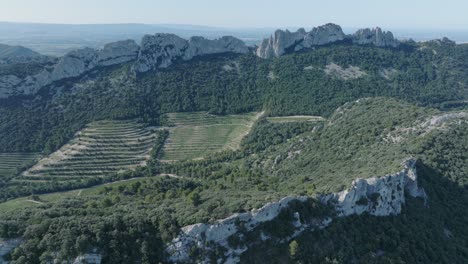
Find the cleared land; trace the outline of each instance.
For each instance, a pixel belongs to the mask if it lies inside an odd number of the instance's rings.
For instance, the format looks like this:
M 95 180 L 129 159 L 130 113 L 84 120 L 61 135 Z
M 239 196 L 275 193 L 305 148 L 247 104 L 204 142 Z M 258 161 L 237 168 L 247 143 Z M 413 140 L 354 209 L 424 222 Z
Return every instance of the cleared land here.
M 143 181 L 150 178 L 148 177 L 141 178 L 134 178 L 105 184 L 99 185 L 93 187 L 62 192 L 58 192 L 46 194 L 38 195 L 39 199 L 40 200 L 36 201 L 32 200 L 31 197 L 23 197 L 11 200 L 6 202 L 0 203 L 0 213 L 5 213 L 11 210 L 14 210 L 26 207 L 35 207 L 52 202 L 57 201 L 55 200 L 71 197 L 93 195 L 98 193 L 106 187 L 113 187 L 130 184 L 137 181 Z
M 34 166 L 30 169 L 26 171 L 18 178 L 14 181 L 23 181 L 48 180 L 52 178 L 55 180 L 71 180 L 80 179 L 88 177 L 98 177 L 127 170 L 132 169 L 140 165 L 145 165 L 146 161 L 149 157 L 149 153 L 153 146 L 157 137 L 153 130 L 145 127 L 141 124 L 134 121 L 98 121 L 90 124 L 76 135 L 69 143 L 47 157 L 42 159 Z
M 39 153 L 0 153 L 0 178 L 10 176 L 18 171 L 16 170 L 19 169 L 29 164 L 39 157 Z
M 244 136 L 248 134 L 253 124 L 261 115 L 261 113 L 252 113 L 240 115 L 233 115 L 219 116 L 213 115 L 203 112 L 197 112 L 193 113 L 172 113 L 168 114 L 168 123 L 174 127 L 169 128 L 170 133 L 163 150 L 162 161 L 171 161 L 202 158 L 209 154 L 228 149 L 238 149 L 241 141 Z
M 317 122 L 324 121 L 326 120 L 322 117 L 318 116 L 309 116 L 300 115 L 296 116 L 287 116 L 271 117 L 267 117 L 267 121 L 274 123 L 278 123 L 297 122 Z

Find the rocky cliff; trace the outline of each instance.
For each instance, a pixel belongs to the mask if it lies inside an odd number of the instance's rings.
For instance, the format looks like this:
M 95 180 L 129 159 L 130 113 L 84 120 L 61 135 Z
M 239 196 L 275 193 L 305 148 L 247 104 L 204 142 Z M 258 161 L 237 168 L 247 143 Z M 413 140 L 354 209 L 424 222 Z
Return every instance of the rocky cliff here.
M 427 199 L 425 191 L 417 185 L 417 175 L 415 165 L 416 160 L 409 160 L 404 163 L 404 169 L 398 173 L 392 174 L 377 178 L 361 179 L 357 179 L 353 181 L 350 189 L 320 197 L 320 200 L 324 203 L 334 205 L 339 215 L 344 216 L 355 214 L 359 215 L 366 212 L 372 215 L 379 216 L 397 215 L 401 212 L 402 206 L 405 202 L 405 195 Z
M 377 27 L 373 29 L 365 28 L 367 29 L 361 29 L 352 35 L 352 39 L 354 44 L 363 45 L 374 45 L 380 47 L 396 47 L 401 43 L 396 39 L 394 37 L 391 31 L 383 31 L 378 27 Z
M 143 38 L 138 58 L 134 66 L 134 70 L 141 73 L 160 68 L 166 68 L 178 59 L 189 60 L 196 56 L 221 53 L 248 53 L 248 47 L 240 40 L 233 37 L 223 37 L 219 39 L 209 40 L 202 37 L 193 37 L 188 40 L 183 39 L 173 34 L 157 34 L 155 35 L 148 35 Z
M 4 75 L 0 76 L 0 99 L 9 97 L 15 95 L 26 95 L 35 94 L 39 89 L 56 81 L 80 76 L 98 67 L 102 67 L 120 64 L 130 61 L 135 61 L 133 68 L 136 72 L 144 72 L 160 68 L 165 68 L 169 66 L 176 60 L 180 59 L 185 60 L 189 60 L 197 56 L 221 53 L 246 53 L 250 50 L 241 40 L 228 36 L 213 40 L 209 40 L 201 37 L 193 37 L 188 40 L 183 39 L 173 34 L 158 34 L 144 36 L 141 43 L 141 48 L 132 40 L 127 40 L 110 43 L 106 45 L 100 50 L 85 48 L 70 52 L 53 63 L 44 63 L 43 69 L 38 73 L 29 75 L 25 77 L 19 77 L 15 75 Z
M 42 62 L 48 60 L 48 57 L 40 54 L 30 49 L 26 48 L 22 46 L 12 46 L 4 44 L 0 44 L 0 65 L 8 64 L 23 63 L 32 61 L 35 62 Z
M 133 40 L 127 40 L 106 44 L 102 50 L 96 50 L 89 48 L 84 48 L 69 52 L 58 60 L 55 64 L 44 66 L 43 70 L 36 74 L 20 78 L 14 75 L 6 75 L 0 76 L 0 98 L 6 98 L 13 95 L 27 95 L 36 93 L 39 89 L 56 81 L 79 76 L 97 67 L 108 66 L 122 63 L 135 59 L 138 53 L 139 47 Z
M 224 263 L 237 263 L 241 254 L 247 250 L 248 245 L 233 248 L 229 242 L 230 237 L 240 232 L 242 225 L 242 232 L 252 232 L 263 223 L 274 220 L 280 213 L 294 202 L 304 203 L 309 199 L 317 199 L 321 202 L 334 208 L 339 218 L 355 214 L 361 214 L 365 212 L 375 216 L 383 216 L 396 215 L 400 213 L 406 197 L 419 197 L 427 200 L 426 192 L 417 185 L 416 161 L 411 159 L 404 162 L 402 171 L 381 177 L 354 180 L 350 189 L 339 192 L 312 198 L 303 196 L 282 198 L 279 202 L 269 203 L 257 210 L 240 214 L 235 214 L 225 219 L 219 220 L 213 224 L 195 224 L 182 228 L 180 234 L 168 246 L 167 251 L 170 256 L 170 261 L 178 263 L 183 262 L 190 262 L 190 252 L 194 247 L 200 249 L 204 252 L 212 252 L 220 248 L 224 250 L 225 259 L 218 260 Z M 289 236 L 282 239 L 283 242 L 292 239 L 306 230 L 324 228 L 332 223 L 332 217 L 327 216 L 307 222 L 301 220 L 300 212 L 295 212 L 290 220 L 295 229 Z M 263 235 L 258 239 L 265 240 L 271 239 L 267 236 Z
M 340 26 L 331 23 L 314 28 L 308 33 L 304 29 L 300 29 L 296 32 L 277 30 L 269 39 L 265 39 L 261 42 L 256 51 L 257 56 L 266 59 L 278 57 L 290 51 L 297 51 L 340 41 L 348 40 L 357 45 L 373 45 L 381 47 L 396 47 L 399 45 L 399 41 L 394 38 L 392 32 L 383 32 L 380 28 L 370 29 L 361 29 L 352 35 L 345 35 Z
M 295 51 L 301 50 L 307 48 L 311 48 L 312 46 L 323 45 L 342 40 L 346 37 L 340 26 L 331 23 L 311 29 L 311 31 L 307 32 L 302 28 L 295 32 L 278 30 L 268 39 L 263 40 L 257 49 L 256 54 L 262 58 L 269 58 L 278 57 L 286 53 L 288 50 Z

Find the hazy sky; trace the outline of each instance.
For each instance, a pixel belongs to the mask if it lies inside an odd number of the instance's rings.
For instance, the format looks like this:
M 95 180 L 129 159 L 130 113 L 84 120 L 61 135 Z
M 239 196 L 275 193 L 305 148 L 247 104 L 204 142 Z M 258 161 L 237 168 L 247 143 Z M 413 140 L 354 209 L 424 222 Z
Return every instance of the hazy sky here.
M 346 27 L 380 26 L 390 28 L 451 29 L 468 30 L 468 0 L 331 0 L 182 0 L 0 0 L 0 21 L 59 23 L 163 23 L 191 24 L 230 27 L 273 27 L 300 26 L 309 27 L 318 25 L 328 22 L 333 22 Z

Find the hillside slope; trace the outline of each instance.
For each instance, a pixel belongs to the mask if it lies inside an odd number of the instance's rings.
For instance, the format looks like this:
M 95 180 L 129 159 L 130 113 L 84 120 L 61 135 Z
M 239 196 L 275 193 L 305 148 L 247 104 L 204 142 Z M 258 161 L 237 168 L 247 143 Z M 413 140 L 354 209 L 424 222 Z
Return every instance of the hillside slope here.
M 362 100 L 341 106 L 325 124 L 309 124 L 301 131 L 302 123 L 282 123 L 280 130 L 271 130 L 262 137 L 246 138 L 240 151 L 214 155 L 202 161 L 191 161 L 166 165 L 160 170 L 173 176 L 160 176 L 102 186 L 91 192 L 75 192 L 65 195 L 47 195 L 36 197 L 41 204 L 29 203 L 25 207 L 15 200 L 2 204 L 0 208 L 8 208 L 8 214 L 3 215 L 1 238 L 23 236 L 25 242 L 11 255 L 15 259 L 23 259 L 30 262 L 46 258 L 69 259 L 95 248 L 102 253 L 104 263 L 141 261 L 144 257 L 165 262 L 164 252 L 160 250 L 179 233 L 179 227 L 200 222 L 209 223 L 237 212 L 244 212 L 291 195 L 306 195 L 311 197 L 330 190 L 342 190 L 357 178 L 380 176 L 400 170 L 401 158 L 413 157 L 419 160 L 417 167 L 419 179 L 428 196 L 428 208 L 419 200 L 411 200 L 403 207 L 401 216 L 355 216 L 335 221 L 328 228 L 305 233 L 295 239 L 300 246 L 300 254 L 290 257 L 286 249 L 291 241 L 252 244 L 241 258 L 254 263 L 274 253 L 281 262 L 343 260 L 357 259 L 363 262 L 410 260 L 459 263 L 466 259 L 466 233 L 463 228 L 467 210 L 465 210 L 466 160 L 467 121 L 466 112 L 445 113 L 437 110 L 417 107 L 391 99 L 378 98 Z M 289 146 L 296 146 L 300 141 L 301 153 L 277 163 L 277 174 L 268 164 L 274 164 L 270 157 L 289 154 Z M 262 150 L 254 147 L 284 129 L 285 138 Z M 424 245 L 432 247 L 443 241 L 444 246 L 431 254 Z M 321 215 L 322 207 L 307 208 L 314 215 Z M 272 222 L 264 227 L 276 230 L 275 225 L 282 222 Z M 314 162 L 321 157 L 334 162 Z M 255 125 L 251 133 L 264 130 Z M 273 124 L 259 122 L 259 127 Z M 328 177 L 331 181 L 321 180 L 322 175 Z M 316 251 L 317 245 L 321 245 L 322 251 Z M 300 128 L 296 134 L 291 127 Z M 347 138 L 357 141 L 351 145 Z M 136 241 L 129 245 L 123 241 Z M 40 224 L 32 223 L 41 218 Z M 284 238 L 281 232 L 275 235 Z M 377 148 L 382 152 L 376 156 Z M 349 247 L 354 243 L 361 246 Z M 29 218 L 35 214 L 39 218 Z

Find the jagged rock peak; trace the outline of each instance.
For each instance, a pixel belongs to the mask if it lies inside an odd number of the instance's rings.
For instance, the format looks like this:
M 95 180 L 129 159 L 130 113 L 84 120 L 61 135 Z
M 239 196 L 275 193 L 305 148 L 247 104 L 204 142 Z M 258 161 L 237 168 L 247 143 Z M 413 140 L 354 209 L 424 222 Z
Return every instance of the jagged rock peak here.
M 352 35 L 345 35 L 340 26 L 332 23 L 313 28 L 311 31 L 307 32 L 302 28 L 295 32 L 291 32 L 287 30 L 278 30 L 269 38 L 262 41 L 256 51 L 257 56 L 267 59 L 270 58 L 278 57 L 288 52 L 298 51 L 316 46 L 324 45 L 344 40 L 349 40 L 358 45 L 373 45 L 381 47 L 397 47 L 400 43 L 393 35 L 390 31 L 383 31 L 379 28 L 369 29 L 361 29 Z
M 330 23 L 327 24 L 313 28 L 311 31 L 307 32 L 302 28 L 294 32 L 278 30 L 268 39 L 264 39 L 256 51 L 257 56 L 264 58 L 269 58 L 278 57 L 290 50 L 298 51 L 305 48 L 309 48 L 316 45 L 323 45 L 342 40 L 346 37 L 340 26 Z
M 400 42 L 393 36 L 392 32 L 388 31 L 382 31 L 382 29 L 378 27 L 371 29 L 367 28 L 363 29 L 360 29 L 355 33 L 352 36 L 353 43 L 361 45 L 369 45 L 371 44 L 380 47 L 395 47 L 399 46 Z
M 119 41 L 106 44 L 99 54 L 99 64 L 105 66 L 117 64 L 129 61 L 135 59 L 139 51 L 139 47 L 135 41 L 130 39 L 128 40 Z
M 236 38 L 227 36 L 213 40 L 206 39 L 202 37 L 192 37 L 188 41 L 173 34 L 157 34 L 155 35 L 145 35 L 142 40 L 141 47 L 136 64 L 134 66 L 134 70 L 138 72 L 145 72 L 159 68 L 165 68 L 171 65 L 177 59 L 189 60 L 196 56 L 209 54 L 226 53 L 248 53 L 248 48 L 244 42 Z

